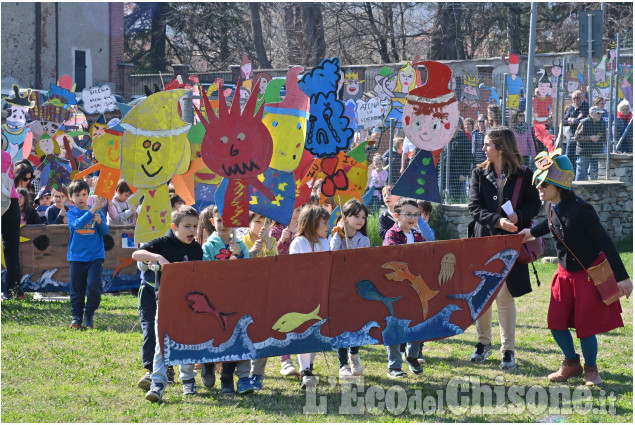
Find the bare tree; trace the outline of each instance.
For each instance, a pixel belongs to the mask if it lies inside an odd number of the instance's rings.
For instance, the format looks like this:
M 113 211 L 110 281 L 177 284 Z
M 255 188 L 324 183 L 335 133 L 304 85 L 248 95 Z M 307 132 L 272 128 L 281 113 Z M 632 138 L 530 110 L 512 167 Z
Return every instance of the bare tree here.
M 430 57 L 433 60 L 465 59 L 465 51 L 461 34 L 461 20 L 462 8 L 460 3 L 439 3 L 437 7 L 437 13 L 433 30 L 431 35 L 432 39 Z
M 269 69 L 271 67 L 271 63 L 268 59 L 263 40 L 261 20 L 260 16 L 259 3 L 249 3 L 249 7 L 251 16 L 251 21 L 253 33 L 254 46 L 256 51 L 258 61 L 261 67 Z

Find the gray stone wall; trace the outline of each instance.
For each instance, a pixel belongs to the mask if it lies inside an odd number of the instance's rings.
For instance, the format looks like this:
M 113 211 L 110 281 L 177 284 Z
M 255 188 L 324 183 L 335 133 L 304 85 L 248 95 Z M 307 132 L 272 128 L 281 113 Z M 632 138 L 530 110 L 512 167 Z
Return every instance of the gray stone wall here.
M 601 180 L 581 182 L 575 181 L 572 186 L 578 195 L 594 206 L 602 223 L 611 237 L 616 242 L 633 236 L 633 154 L 610 154 L 609 180 Z M 454 239 L 467 237 L 467 228 L 471 218 L 466 204 L 456 204 L 454 205 L 441 205 L 441 222 L 440 227 L 437 231 L 439 239 Z M 542 207 L 535 221 L 540 221 L 546 217 L 546 209 Z M 600 162 L 600 176 L 606 176 L 606 168 L 604 163 Z M 551 242 L 547 245 L 552 248 Z

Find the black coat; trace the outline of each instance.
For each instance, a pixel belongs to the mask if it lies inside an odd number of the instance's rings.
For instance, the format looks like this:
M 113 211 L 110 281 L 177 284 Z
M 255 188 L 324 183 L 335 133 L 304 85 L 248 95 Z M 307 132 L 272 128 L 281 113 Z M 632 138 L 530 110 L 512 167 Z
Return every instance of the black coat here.
M 496 227 L 500 219 L 507 216 L 498 206 L 498 189 L 496 185 L 496 180 L 494 170 L 477 167 L 472 171 L 468 209 L 473 219 L 468 228 L 468 237 L 479 237 L 510 234 L 502 229 Z M 512 200 L 515 185 L 518 178 L 523 178 L 515 210 L 518 218 L 517 228 L 521 229 L 530 227 L 532 219 L 537 215 L 541 205 L 537 189 L 532 185 L 532 172 L 524 168 L 507 178 L 503 190 L 503 199 L 500 205 Z M 508 289 L 513 297 L 519 297 L 532 291 L 531 286 L 528 265 L 516 263 L 507 278 Z
M 614 273 L 616 280 L 620 281 L 628 278 L 628 274 L 620 257 L 610 237 L 600 222 L 594 207 L 578 197 L 560 202 L 559 212 L 556 212 L 550 204 L 553 229 L 549 227 L 548 218 L 531 229 L 532 236 L 543 236 L 551 231 L 558 233 L 553 238 L 560 264 L 568 271 L 573 272 L 582 270 L 582 267 L 559 239 L 562 238 L 575 255 L 583 264 L 587 268 L 600 254 L 604 252 Z

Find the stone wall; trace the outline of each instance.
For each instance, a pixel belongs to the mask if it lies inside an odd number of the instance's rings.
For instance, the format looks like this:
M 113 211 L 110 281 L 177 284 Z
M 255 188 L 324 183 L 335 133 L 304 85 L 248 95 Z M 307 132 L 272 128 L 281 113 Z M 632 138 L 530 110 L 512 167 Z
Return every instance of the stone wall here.
M 613 240 L 617 242 L 633 236 L 633 154 L 610 154 L 609 180 L 601 180 L 581 182 L 574 182 L 572 186 L 578 195 L 594 206 L 602 223 Z M 440 224 L 437 230 L 438 239 L 451 239 L 467 237 L 467 228 L 471 218 L 466 204 L 457 204 L 453 205 L 441 205 Z M 542 207 L 535 221 L 540 221 L 546 217 L 546 209 Z M 604 161 L 600 161 L 600 176 L 606 176 L 606 169 Z M 547 246 L 552 247 L 550 242 Z

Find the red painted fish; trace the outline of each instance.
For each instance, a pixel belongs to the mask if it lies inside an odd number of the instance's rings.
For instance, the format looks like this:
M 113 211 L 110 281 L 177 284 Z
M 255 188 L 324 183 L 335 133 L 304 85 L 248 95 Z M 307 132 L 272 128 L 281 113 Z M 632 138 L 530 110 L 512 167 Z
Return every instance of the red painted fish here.
M 219 320 L 221 324 L 224 332 L 227 326 L 227 321 L 226 316 L 229 316 L 235 314 L 235 312 L 227 313 L 218 311 L 209 301 L 207 297 L 204 293 L 196 291 L 187 293 L 186 299 L 190 302 L 189 307 L 194 311 L 198 313 L 205 314 L 210 314 L 216 316 Z

